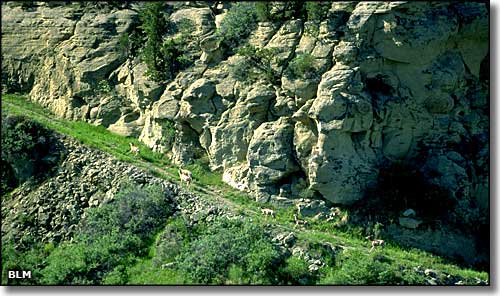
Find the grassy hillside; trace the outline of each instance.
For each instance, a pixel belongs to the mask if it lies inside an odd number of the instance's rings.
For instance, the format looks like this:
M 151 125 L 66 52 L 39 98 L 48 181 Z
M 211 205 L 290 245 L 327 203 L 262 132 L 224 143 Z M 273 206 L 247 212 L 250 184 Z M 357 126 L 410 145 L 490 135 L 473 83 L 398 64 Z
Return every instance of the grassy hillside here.
M 188 167 L 194 173 L 195 183 L 188 189 L 206 199 L 218 201 L 241 215 L 241 223 L 223 220 L 199 224 L 186 228 L 183 217 L 164 217 L 145 233 L 139 233 L 126 227 L 122 229 L 132 245 L 123 245 L 124 236 L 110 236 L 96 244 L 95 238 L 79 237 L 73 242 L 65 242 L 58 245 L 34 245 L 33 250 L 21 253 L 10 248 L 2 257 L 5 265 L 17 258 L 23 258 L 25 265 L 39 264 L 44 284 L 80 284 L 84 283 L 101 284 L 326 284 L 348 285 L 369 284 L 406 284 L 423 285 L 432 284 L 424 270 L 429 269 L 436 271 L 438 277 L 454 277 L 466 284 L 476 284 L 478 279 L 488 282 L 489 274 L 463 268 L 440 257 L 417 249 L 405 248 L 391 242 L 384 248 L 370 252 L 370 242 L 364 238 L 363 229 L 345 223 L 349 214 L 346 210 L 341 213 L 338 221 L 330 222 L 308 219 L 309 227 L 295 227 L 292 208 L 276 208 L 276 218 L 261 215 L 259 205 L 244 193 L 239 192 L 222 183 L 220 173 L 208 171 L 206 163 L 200 161 Z M 3 94 L 2 99 L 2 113 L 26 116 L 57 132 L 71 137 L 90 147 L 104 151 L 123 161 L 134 165 L 162 178 L 177 182 L 177 168 L 164 155 L 153 152 L 135 139 L 115 135 L 102 127 L 82 122 L 74 122 L 57 119 L 46 110 L 19 95 Z M 293 232 L 296 237 L 296 246 L 307 248 L 312 252 L 324 252 L 319 246 L 327 243 L 342 247 L 331 254 L 321 254 L 326 263 L 316 274 L 308 272 L 308 263 L 296 256 L 283 257 L 276 254 L 269 233 Z M 119 209 L 105 208 L 94 212 L 96 226 L 102 222 L 98 211 L 114 217 L 120 214 Z M 137 158 L 129 152 L 129 141 L 140 147 L 140 154 Z M 61 278 L 60 274 L 69 274 L 76 271 L 81 272 L 81 278 Z M 105 260 L 109 266 L 98 274 L 94 272 L 94 266 L 102 266 Z M 68 258 L 74 258 L 79 265 L 68 263 Z M 166 262 L 174 263 L 167 268 L 162 265 Z M 145 223 L 140 216 L 137 225 Z M 127 193 L 123 194 L 123 202 L 127 201 Z

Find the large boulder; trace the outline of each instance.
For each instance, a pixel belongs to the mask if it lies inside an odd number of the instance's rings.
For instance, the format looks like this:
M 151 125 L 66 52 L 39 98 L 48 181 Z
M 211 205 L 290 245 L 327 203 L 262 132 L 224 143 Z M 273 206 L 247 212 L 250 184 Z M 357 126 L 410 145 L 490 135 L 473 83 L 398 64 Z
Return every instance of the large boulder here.
M 293 130 L 294 126 L 291 120 L 286 118 L 282 118 L 274 122 L 263 123 L 255 132 L 249 144 L 247 159 L 249 166 L 248 178 L 251 190 L 262 191 L 267 187 L 273 188 L 275 184 L 295 172 L 299 169 L 297 164 L 293 157 Z

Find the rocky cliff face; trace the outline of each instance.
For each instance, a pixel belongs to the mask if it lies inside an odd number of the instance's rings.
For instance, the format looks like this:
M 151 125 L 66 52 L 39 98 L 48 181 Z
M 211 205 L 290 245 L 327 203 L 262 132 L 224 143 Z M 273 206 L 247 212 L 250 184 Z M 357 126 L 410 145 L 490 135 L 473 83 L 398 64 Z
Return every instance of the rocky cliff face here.
M 172 153 L 172 158 L 180 164 L 207 155 L 212 168 L 222 170 L 226 182 L 237 188 L 250 191 L 257 200 L 265 202 L 283 198 L 298 198 L 307 188 L 317 196 L 338 204 L 351 204 L 364 196 L 367 189 L 376 185 L 380 168 L 393 162 L 404 162 L 418 168 L 428 181 L 449 191 L 452 196 L 488 207 L 488 156 L 489 10 L 485 3 L 404 2 L 333 2 L 316 35 L 307 33 L 311 23 L 295 18 L 282 23 L 261 22 L 247 41 L 258 48 L 274 49 L 276 53 L 271 66 L 281 75 L 279 81 L 272 84 L 263 79 L 243 81 L 231 71 L 241 63 L 242 56 L 223 54 L 214 34 L 227 10 L 222 8 L 216 15 L 206 6 L 197 3 L 180 6 L 170 17 L 175 23 L 186 17 L 194 22 L 193 36 L 199 46 L 200 56 L 193 66 L 179 73 L 173 81 L 154 83 L 144 75 L 145 65 L 137 59 L 130 59 L 120 47 L 119 37 L 130 30 L 138 20 L 137 7 L 88 9 L 55 3 L 26 8 L 8 3 L 2 3 L 2 71 L 10 88 L 29 92 L 30 98 L 62 117 L 100 124 L 117 133 L 137 137 L 153 149 Z M 290 60 L 302 54 L 313 56 L 314 73 L 297 78 L 289 72 Z M 166 121 L 176 124 L 175 139 L 167 139 Z

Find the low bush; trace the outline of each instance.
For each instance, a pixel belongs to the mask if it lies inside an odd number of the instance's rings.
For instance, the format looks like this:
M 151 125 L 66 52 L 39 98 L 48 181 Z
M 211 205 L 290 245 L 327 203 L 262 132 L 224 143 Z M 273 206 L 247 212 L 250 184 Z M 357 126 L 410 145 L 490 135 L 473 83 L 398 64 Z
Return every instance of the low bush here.
M 307 19 L 308 21 L 319 22 L 323 20 L 327 17 L 328 11 L 328 10 L 331 6 L 332 2 L 330 1 L 306 1 L 305 4 L 305 8 L 307 15 Z
M 372 253 L 367 253 L 366 251 L 350 250 L 349 252 L 345 252 L 341 255 L 337 266 L 326 270 L 326 277 L 321 279 L 320 284 L 349 285 L 413 285 L 425 283 L 425 278 L 417 274 L 410 268 L 393 264 L 389 258 L 384 255 L 383 251 L 376 251 Z
M 283 279 L 284 284 L 301 285 L 310 284 L 314 284 L 314 278 L 308 268 L 309 264 L 303 259 L 295 256 L 290 256 L 286 261 L 284 266 L 281 271 L 281 276 Z
M 272 67 L 272 64 L 276 55 L 276 49 L 272 48 L 257 48 L 251 45 L 246 45 L 239 48 L 237 52 L 240 55 L 246 58 L 246 60 L 233 69 L 233 75 L 242 79 L 245 80 L 255 81 L 259 79 L 263 79 L 270 83 L 275 84 L 279 81 L 280 77 L 279 73 Z
M 227 14 L 222 21 L 218 29 L 217 34 L 222 41 L 221 44 L 226 47 L 228 51 L 233 52 L 248 38 L 250 34 L 257 26 L 257 17 L 255 3 L 253 2 L 238 2 L 233 4 L 232 4 Z
M 177 262 L 181 271 L 187 274 L 192 282 L 203 284 L 224 284 L 230 279 L 230 271 L 233 282 L 235 270 L 243 271 L 239 282 L 247 284 L 277 284 L 276 279 L 273 275 L 273 271 L 280 262 L 281 258 L 277 250 L 260 226 L 248 221 L 240 221 L 225 219 L 220 219 L 206 227 L 206 231 L 196 239 L 192 240 L 177 257 Z
M 153 186 L 142 188 L 135 187 L 125 184 L 113 202 L 88 210 L 86 219 L 82 222 L 80 234 L 71 242 L 65 242 L 55 248 L 47 260 L 47 265 L 41 272 L 43 284 L 101 284 L 105 277 L 107 283 L 118 283 L 126 281 L 125 270 L 119 266 L 130 266 L 139 257 L 145 256 L 155 234 L 166 222 L 167 217 L 172 213 L 169 200 L 160 188 Z
M 33 241 L 29 250 L 19 250 L 9 241 L 2 240 L 2 276 L 1 274 L 2 281 L 2 285 L 33 285 L 40 284 L 40 271 L 43 266 L 45 257 L 49 255 L 51 250 L 46 250 L 40 242 Z M 7 273 L 10 270 L 16 270 L 31 271 L 32 279 L 9 279 Z
M 29 179 L 36 181 L 41 181 L 51 173 L 57 166 L 64 154 L 64 150 L 62 145 L 54 135 L 52 131 L 46 128 L 37 122 L 22 116 L 16 116 L 2 115 L 2 134 L 1 141 L 2 151 L 1 155 L 2 169 L 1 194 L 3 195 L 11 190 L 21 183 Z
M 315 58 L 310 54 L 304 53 L 296 56 L 289 64 L 289 69 L 295 77 L 300 78 L 311 78 L 316 76 L 314 65 Z

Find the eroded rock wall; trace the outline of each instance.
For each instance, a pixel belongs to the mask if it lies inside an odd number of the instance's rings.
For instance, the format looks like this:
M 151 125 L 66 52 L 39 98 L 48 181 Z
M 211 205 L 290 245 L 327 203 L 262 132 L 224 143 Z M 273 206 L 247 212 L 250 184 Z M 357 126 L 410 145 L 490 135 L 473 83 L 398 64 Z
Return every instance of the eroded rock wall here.
M 431 182 L 448 190 L 456 198 L 476 200 L 487 207 L 488 197 L 488 156 L 489 10 L 485 3 L 425 2 L 333 2 L 326 18 L 321 22 L 317 36 L 308 33 L 312 23 L 294 19 L 280 23 L 261 22 L 248 41 L 258 48 L 274 49 L 276 54 L 271 66 L 282 78 L 274 85 L 263 79 L 245 81 L 234 75 L 234 69 L 243 59 L 238 55 L 224 56 L 214 34 L 226 9 L 214 16 L 207 7 L 183 6 L 171 16 L 175 20 L 186 18 L 193 20 L 201 54 L 192 67 L 179 73 L 174 80 L 163 84 L 154 83 L 145 76 L 145 67 L 138 59 L 130 60 L 119 47 L 119 36 L 130 29 L 137 17 L 136 8 L 84 11 L 66 6 L 38 6 L 29 10 L 2 4 L 2 42 L 3 72 L 22 90 L 30 90 L 30 98 L 63 117 L 101 124 L 120 134 L 138 137 L 155 151 L 171 152 L 174 161 L 184 163 L 207 154 L 212 168 L 223 170 L 225 182 L 242 190 L 250 190 L 259 201 L 271 201 L 277 197 L 296 198 L 307 188 L 333 203 L 350 204 L 363 197 L 367 188 L 376 184 L 379 168 L 387 163 L 403 161 L 418 166 Z M 310 54 L 314 59 L 314 73 L 298 78 L 290 74 L 289 62 L 299 54 Z M 175 123 L 175 139 L 166 141 L 168 131 L 166 123 Z M 109 89 L 99 89 L 100 81 L 109 82 Z

